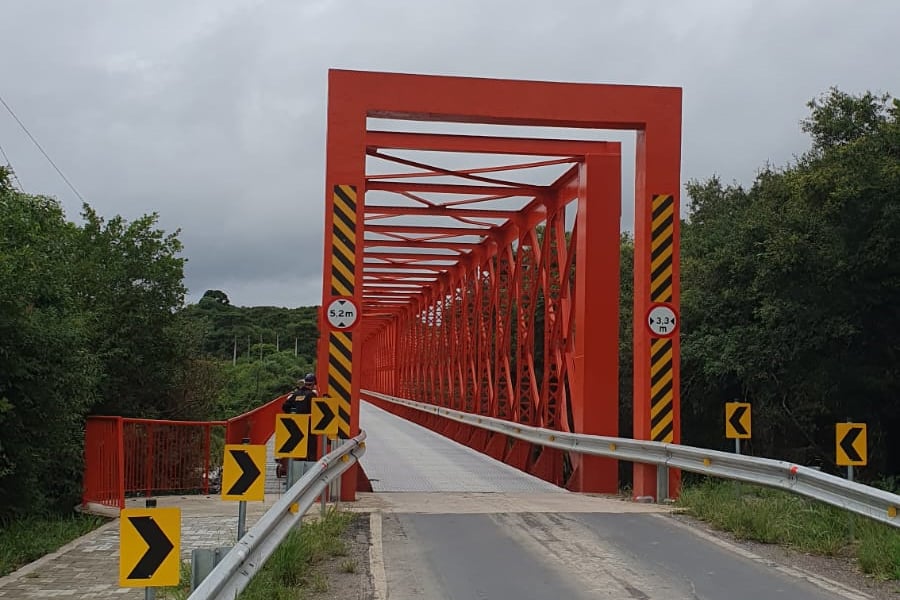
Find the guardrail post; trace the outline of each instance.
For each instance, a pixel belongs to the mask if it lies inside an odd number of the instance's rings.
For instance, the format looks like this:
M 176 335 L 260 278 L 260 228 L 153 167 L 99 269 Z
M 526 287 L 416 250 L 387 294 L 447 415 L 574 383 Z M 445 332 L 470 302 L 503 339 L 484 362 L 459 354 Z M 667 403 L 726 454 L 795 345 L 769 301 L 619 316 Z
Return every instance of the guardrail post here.
M 191 553 L 191 576 L 190 589 L 192 593 L 228 553 L 232 547 L 218 547 L 214 549 L 193 549 Z
M 669 468 L 667 464 L 657 464 L 657 503 L 663 503 L 668 499 L 669 479 Z

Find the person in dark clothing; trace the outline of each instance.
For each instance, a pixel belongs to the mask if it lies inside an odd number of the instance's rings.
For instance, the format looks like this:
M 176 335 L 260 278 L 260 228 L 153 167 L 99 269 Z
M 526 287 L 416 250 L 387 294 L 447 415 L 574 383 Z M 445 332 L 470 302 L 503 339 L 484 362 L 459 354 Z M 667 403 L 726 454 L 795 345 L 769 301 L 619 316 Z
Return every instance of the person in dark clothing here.
M 282 405 L 282 412 L 289 414 L 311 414 L 312 404 L 312 399 L 317 396 L 316 383 L 316 378 L 314 374 L 308 373 L 303 380 L 298 381 L 295 387 Z M 307 446 L 307 455 L 306 462 L 315 462 L 317 458 L 317 447 L 315 436 L 307 435 L 305 442 Z M 287 476 L 288 458 L 280 458 L 276 470 L 276 476 L 280 478 Z
M 298 414 L 311 414 L 312 400 L 317 394 L 315 375 L 310 373 L 306 375 L 304 379 L 297 382 L 297 386 L 289 395 L 282 406 L 283 413 Z

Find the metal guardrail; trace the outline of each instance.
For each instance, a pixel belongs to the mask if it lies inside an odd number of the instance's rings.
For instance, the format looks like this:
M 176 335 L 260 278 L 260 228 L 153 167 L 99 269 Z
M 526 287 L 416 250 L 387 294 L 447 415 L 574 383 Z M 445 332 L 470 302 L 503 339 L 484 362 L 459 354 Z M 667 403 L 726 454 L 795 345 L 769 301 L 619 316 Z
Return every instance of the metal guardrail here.
M 331 481 L 339 476 L 358 460 L 365 452 L 365 431 L 356 437 L 346 441 L 339 447 L 323 457 L 292 486 L 282 496 L 238 542 L 190 595 L 188 600 L 219 600 L 235 598 L 247 585 L 289 533 L 296 528 L 303 516 L 325 489 Z M 298 510 L 292 511 L 291 506 L 298 503 Z
M 675 444 L 583 434 L 576 434 L 535 427 L 390 396 L 362 389 L 362 395 L 405 406 L 529 442 L 566 451 L 608 457 L 627 461 L 657 465 L 658 471 L 665 473 L 671 467 L 691 472 L 752 483 L 785 490 L 821 501 L 899 528 L 898 510 L 900 503 L 900 495 L 857 483 L 810 468 L 782 461 Z

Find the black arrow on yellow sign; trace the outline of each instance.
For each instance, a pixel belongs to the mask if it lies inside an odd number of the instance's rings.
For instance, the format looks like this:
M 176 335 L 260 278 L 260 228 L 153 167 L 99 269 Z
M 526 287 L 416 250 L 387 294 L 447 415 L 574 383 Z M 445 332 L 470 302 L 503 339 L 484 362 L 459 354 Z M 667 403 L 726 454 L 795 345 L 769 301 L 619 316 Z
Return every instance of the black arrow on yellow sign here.
M 255 483 L 261 472 L 248 452 L 244 450 L 236 450 L 232 449 L 230 452 L 235 461 L 242 470 L 242 474 L 226 493 L 229 495 L 242 495 L 246 494 L 248 489 Z
M 841 466 L 863 466 L 867 464 L 867 456 L 866 423 L 837 423 L 836 428 L 836 463 Z
M 726 438 L 733 439 L 749 439 L 751 436 L 751 404 L 740 402 L 727 402 L 725 405 L 725 432 Z
M 338 399 L 329 397 L 313 398 L 312 407 L 310 434 L 327 435 L 336 436 L 338 432 Z
M 731 425 L 737 433 L 739 435 L 743 436 L 749 433 L 742 423 L 743 416 L 749 408 L 745 406 L 737 406 L 729 419 Z
M 319 403 L 319 408 L 322 412 L 320 420 L 313 427 L 314 430 L 320 430 L 327 429 L 329 425 L 335 418 L 336 414 L 326 402 Z
M 278 450 L 279 453 L 288 454 L 293 453 L 298 446 L 302 443 L 305 437 L 305 433 L 294 419 L 290 418 L 281 418 L 282 423 L 289 435 L 288 439 L 284 443 Z
M 129 574 L 127 579 L 136 580 L 149 579 L 155 575 L 157 570 L 170 554 L 174 547 L 172 543 L 152 517 L 148 516 L 127 517 L 131 523 L 148 545 L 147 550 Z
M 839 443 L 842 449 L 846 454 L 850 461 L 858 462 L 862 460 L 862 456 L 856 450 L 853 445 L 862 432 L 862 428 L 851 428 Z

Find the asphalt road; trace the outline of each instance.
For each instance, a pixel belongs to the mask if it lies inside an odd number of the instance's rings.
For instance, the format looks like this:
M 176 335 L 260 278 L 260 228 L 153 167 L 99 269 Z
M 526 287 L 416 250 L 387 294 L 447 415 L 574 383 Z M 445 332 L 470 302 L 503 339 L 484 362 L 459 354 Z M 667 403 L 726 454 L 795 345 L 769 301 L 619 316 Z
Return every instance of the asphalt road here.
M 685 600 L 689 599 L 760 600 L 779 598 L 794 600 L 832 600 L 847 598 L 865 598 L 808 574 L 771 565 L 751 555 L 739 554 L 697 534 L 668 517 L 651 514 L 532 513 L 456 514 L 415 514 L 387 513 L 382 516 L 383 554 L 389 600 L 523 600 L 572 599 Z
M 369 436 L 362 462 L 376 492 L 363 502 L 379 521 L 379 540 L 373 540 L 379 568 L 372 570 L 384 574 L 388 600 L 579 600 L 583 599 L 668 600 L 694 599 L 753 600 L 781 599 L 804 600 L 866 599 L 864 595 L 800 570 L 771 563 L 740 548 L 693 529 L 669 516 L 665 507 L 567 492 L 368 404 L 361 403 L 361 421 Z

